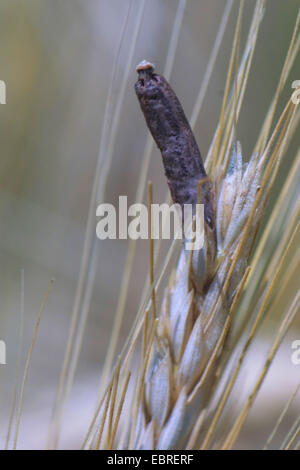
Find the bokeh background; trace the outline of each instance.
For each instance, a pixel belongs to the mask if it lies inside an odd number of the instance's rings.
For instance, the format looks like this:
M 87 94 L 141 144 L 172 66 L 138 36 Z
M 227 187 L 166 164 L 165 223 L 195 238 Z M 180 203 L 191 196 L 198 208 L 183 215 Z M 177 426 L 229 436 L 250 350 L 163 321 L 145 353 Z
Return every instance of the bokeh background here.
M 7 85 L 7 105 L 0 105 L 1 144 L 0 175 L 0 337 L 7 344 L 7 365 L 0 365 L 0 444 L 4 443 L 12 397 L 18 346 L 21 270 L 24 269 L 25 307 L 22 366 L 28 351 L 37 314 L 51 278 L 56 278 L 40 327 L 25 392 L 19 442 L 19 448 L 45 448 L 55 390 L 64 354 L 77 285 L 91 194 L 96 167 L 109 87 L 113 80 L 112 119 L 118 106 L 117 97 L 125 77 L 141 0 L 0 0 L 0 77 Z M 79 447 L 92 414 L 119 293 L 128 242 L 123 240 L 97 242 L 98 260 L 92 298 L 77 371 L 66 411 L 60 445 L 65 448 Z M 178 4 L 177 0 L 146 0 L 125 88 L 104 198 L 106 202 L 117 203 L 119 195 L 127 195 L 129 204 L 136 202 L 135 197 L 147 131 L 133 88 L 136 78 L 135 65 L 144 58 L 154 62 L 158 71 L 163 70 Z M 299 8 L 299 0 L 269 0 L 259 35 L 254 61 L 237 131 L 246 158 L 250 155 L 278 81 Z M 225 5 L 225 0 L 187 0 L 170 81 L 189 117 L 202 81 Z M 275 380 L 283 369 L 287 392 L 299 381 L 300 368 L 292 365 L 290 359 L 290 341 L 300 338 L 298 321 L 272 369 L 263 392 L 259 395 L 257 412 L 250 415 L 246 429 L 240 440 L 240 447 L 257 447 L 288 397 Z M 202 110 L 195 127 L 196 138 L 204 158 L 215 130 L 222 102 L 226 75 L 239 2 L 235 1 L 228 25 Z M 147 245 L 139 241 L 126 304 L 126 315 L 121 331 L 120 350 L 136 314 L 148 269 Z M 166 187 L 159 152 L 153 149 L 148 179 L 153 181 L 155 202 L 164 202 Z M 299 135 L 296 131 L 275 190 L 275 195 L 299 147 Z M 291 92 L 291 82 L 300 78 L 299 57 L 292 70 L 279 105 L 279 111 Z M 246 0 L 241 46 L 242 50 L 255 2 Z M 297 402 L 290 412 L 291 423 L 299 410 Z M 117 53 L 118 59 L 114 77 L 112 72 Z M 258 346 L 253 354 L 261 354 Z M 248 369 L 251 375 L 251 360 Z

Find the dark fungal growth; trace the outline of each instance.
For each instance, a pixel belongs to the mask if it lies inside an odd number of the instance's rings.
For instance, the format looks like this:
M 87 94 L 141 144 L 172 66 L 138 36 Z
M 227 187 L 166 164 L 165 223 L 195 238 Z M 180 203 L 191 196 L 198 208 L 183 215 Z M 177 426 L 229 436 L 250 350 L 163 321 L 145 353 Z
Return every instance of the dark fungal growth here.
M 215 219 L 213 205 L 213 194 L 212 185 L 207 176 L 195 138 L 178 98 L 164 77 L 154 72 L 154 67 L 151 63 L 144 61 L 137 65 L 138 79 L 135 85 L 135 90 L 148 127 L 162 155 L 165 172 L 172 197 L 174 203 L 195 205 L 199 200 L 199 181 L 203 181 L 201 185 L 201 201 L 204 205 L 204 213 L 205 221 L 211 230 L 215 230 Z

